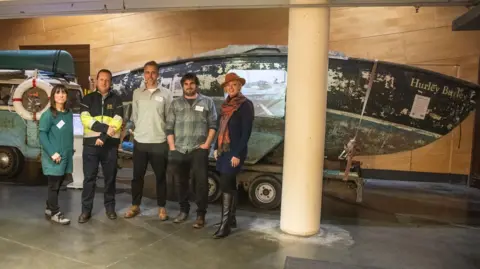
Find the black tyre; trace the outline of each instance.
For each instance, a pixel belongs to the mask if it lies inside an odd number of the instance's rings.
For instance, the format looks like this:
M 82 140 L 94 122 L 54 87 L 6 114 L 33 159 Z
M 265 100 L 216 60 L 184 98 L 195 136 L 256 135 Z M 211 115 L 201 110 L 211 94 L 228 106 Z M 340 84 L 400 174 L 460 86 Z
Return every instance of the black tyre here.
M 217 201 L 220 197 L 222 193 L 220 186 L 220 179 L 217 173 L 212 171 L 208 171 L 208 188 L 209 186 L 208 199 L 209 203 L 213 203 Z
M 20 150 L 14 147 L 0 146 L 0 176 L 5 177 L 9 179 L 14 177 L 18 175 L 21 171 L 24 165 L 24 157 Z
M 274 177 L 269 175 L 261 175 L 253 180 L 249 188 L 249 199 L 254 206 L 258 208 L 270 210 L 279 207 L 281 202 L 281 191 L 282 186 L 280 181 Z
M 22 152 L 18 148 L 14 147 L 13 148 L 16 154 L 18 162 L 17 172 L 16 173 L 14 176 L 16 176 L 24 169 L 25 163 L 25 158 Z

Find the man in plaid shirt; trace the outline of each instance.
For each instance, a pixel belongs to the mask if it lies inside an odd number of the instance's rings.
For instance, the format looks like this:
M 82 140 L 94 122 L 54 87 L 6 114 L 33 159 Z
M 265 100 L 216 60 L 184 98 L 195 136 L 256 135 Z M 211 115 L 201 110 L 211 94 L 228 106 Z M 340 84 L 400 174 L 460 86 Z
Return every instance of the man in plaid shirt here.
M 169 161 L 173 171 L 180 205 L 180 212 L 173 223 L 180 223 L 187 220 L 190 209 L 188 198 L 189 182 L 190 172 L 191 170 L 195 183 L 195 189 L 197 209 L 197 218 L 193 226 L 195 228 L 202 228 L 205 224 L 205 216 L 208 203 L 208 159 L 210 147 L 215 135 L 217 127 L 217 113 L 213 100 L 209 97 L 198 93 L 198 89 L 199 81 L 195 74 L 189 73 L 182 77 L 181 82 L 183 89 L 183 96 L 173 100 L 167 114 L 166 131 L 170 151 L 169 154 Z

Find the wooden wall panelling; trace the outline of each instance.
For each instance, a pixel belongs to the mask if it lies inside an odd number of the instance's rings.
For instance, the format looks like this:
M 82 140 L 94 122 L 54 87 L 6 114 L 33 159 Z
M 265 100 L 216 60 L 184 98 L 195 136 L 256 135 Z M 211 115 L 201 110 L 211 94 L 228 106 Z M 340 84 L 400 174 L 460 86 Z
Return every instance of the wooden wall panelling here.
M 110 47 L 97 48 L 91 49 L 91 63 L 90 74 L 94 75 L 100 68 L 108 68 L 113 72 L 117 72 L 140 67 L 146 62 L 150 60 L 154 60 L 158 62 L 175 60 L 178 57 L 184 58 L 189 57 L 192 55 L 190 48 L 190 40 L 188 35 L 177 35 L 167 37 L 148 40 L 137 42 L 118 45 Z
M 147 13 L 142 13 L 116 18 L 110 20 L 111 29 L 109 30 L 113 31 L 114 41 L 115 45 L 141 41 L 145 40 L 177 35 L 184 34 L 183 29 L 179 23 L 182 20 L 176 16 L 176 13 L 168 12 L 149 12 Z
M 279 29 L 288 27 L 288 18 L 289 14 L 288 9 L 282 8 L 277 8 L 273 9 L 243 9 L 221 10 L 201 10 L 189 12 L 182 12 L 178 14 L 178 22 L 181 27 L 189 31 L 221 30 L 220 31 L 252 30 L 279 31 Z
M 330 49 L 343 52 L 348 56 L 369 59 L 376 59 L 400 63 L 405 63 L 406 61 L 404 43 L 402 38 L 403 34 L 393 34 L 389 35 L 386 35 L 349 40 L 336 41 L 330 42 Z
M 459 71 L 460 67 L 459 65 L 453 64 L 440 64 L 420 63 L 411 63 L 408 65 L 428 70 L 447 75 L 454 77 L 456 77 Z
M 411 151 L 401 152 L 392 154 L 369 156 L 361 156 L 355 157 L 355 160 L 362 161 L 362 169 L 374 169 L 389 170 L 410 171 L 411 161 Z
M 451 26 L 453 21 L 454 20 L 458 17 L 462 15 L 470 9 L 466 7 L 436 7 L 435 10 L 435 27 L 438 27 Z M 419 9 L 423 11 L 423 8 Z
M 476 54 L 476 55 L 480 54 L 480 33 L 472 32 L 452 32 L 450 27 L 443 27 L 420 31 L 408 32 L 404 33 L 405 47 L 405 56 L 408 62 L 418 62 L 429 61 L 448 58 L 454 58 Z
M 43 20 L 42 18 L 30 18 L 28 19 L 15 19 L 9 20 L 9 26 L 11 31 L 13 35 L 17 36 L 24 35 L 28 35 L 32 34 L 41 33 L 45 31 L 44 27 Z
M 412 151 L 411 171 L 425 172 L 442 173 L 450 173 L 450 157 L 452 138 L 452 133 L 449 133 L 432 143 L 423 147 L 416 149 Z
M 49 31 L 54 30 L 91 23 L 113 19 L 115 18 L 129 16 L 134 14 L 130 13 L 123 13 L 121 14 L 110 14 L 94 15 L 72 16 L 58 16 L 44 17 L 43 19 L 44 27 L 45 31 Z
M 68 44 L 76 45 L 79 44 L 89 44 L 91 48 L 107 47 L 113 45 L 113 34 L 110 19 L 105 21 L 102 21 L 84 24 L 50 31 L 37 34 L 27 35 L 25 37 L 25 45 L 36 45 L 59 44 L 63 45 Z
M 331 16 L 331 41 L 345 40 L 394 34 L 417 30 L 421 30 L 435 27 L 435 8 L 422 8 L 419 13 L 415 13 L 415 9 L 412 7 L 385 8 L 381 7 L 364 7 L 362 8 L 349 8 L 340 10 L 332 9 Z
M 440 59 L 431 61 L 419 62 L 411 62 L 407 64 L 411 65 L 418 66 L 418 67 L 430 70 L 454 77 L 469 81 L 473 83 L 477 83 L 478 75 L 478 67 L 479 59 L 477 54 L 473 54 L 471 55 L 454 58 Z
M 471 153 L 474 130 L 473 125 L 474 127 L 475 112 L 472 112 L 462 123 L 460 128 L 455 128 L 452 134 L 452 142 L 451 149 L 452 149 L 450 157 L 451 161 L 450 169 L 450 173 L 457 174 L 469 174 L 471 165 Z

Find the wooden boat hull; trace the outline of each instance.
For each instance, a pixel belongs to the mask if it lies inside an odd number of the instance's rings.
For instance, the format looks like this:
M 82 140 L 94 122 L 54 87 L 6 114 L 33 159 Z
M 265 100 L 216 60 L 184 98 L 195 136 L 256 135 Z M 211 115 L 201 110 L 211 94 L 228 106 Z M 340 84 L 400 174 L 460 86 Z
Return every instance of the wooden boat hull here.
M 462 122 L 475 109 L 475 99 L 479 86 L 462 80 L 419 68 L 379 61 L 369 99 L 365 99 L 368 81 L 374 62 L 369 60 L 339 57 L 331 57 L 329 61 L 329 77 L 327 89 L 318 88 L 318 81 L 312 81 L 312 89 L 287 89 L 298 91 L 308 99 L 310 90 L 327 90 L 327 112 L 325 156 L 331 159 L 337 158 L 344 149 L 344 144 L 355 135 L 357 127 L 359 128 L 357 140 L 360 148 L 361 155 L 372 155 L 387 154 L 410 150 L 425 146 L 447 134 Z M 281 164 L 283 160 L 283 146 L 286 87 L 287 87 L 287 55 L 280 53 L 272 54 L 241 54 L 201 57 L 160 64 L 160 82 L 164 87 L 173 91 L 175 96 L 181 96 L 180 76 L 188 72 L 195 72 L 200 80 L 200 92 L 213 98 L 218 109 L 225 98 L 220 85 L 226 73 L 233 71 L 246 78 L 248 83 L 241 90 L 255 104 L 255 118 L 253 134 L 249 144 L 248 163 L 263 162 Z M 143 80 L 143 68 L 129 71 L 113 75 L 113 89 L 124 98 L 125 103 L 131 101 L 133 90 L 139 87 Z M 367 101 L 363 121 L 358 126 L 364 101 Z

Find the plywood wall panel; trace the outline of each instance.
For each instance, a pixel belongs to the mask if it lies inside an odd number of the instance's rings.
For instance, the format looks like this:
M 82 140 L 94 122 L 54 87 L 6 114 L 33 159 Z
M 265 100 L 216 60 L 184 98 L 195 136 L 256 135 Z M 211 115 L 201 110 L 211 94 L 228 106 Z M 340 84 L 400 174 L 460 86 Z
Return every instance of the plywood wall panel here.
M 357 57 L 369 59 L 376 59 L 400 63 L 404 63 L 406 61 L 405 54 L 405 49 L 402 34 L 391 34 L 393 35 L 388 35 L 373 37 L 356 39 L 355 41 L 349 40 L 330 42 L 330 49 L 343 52 L 348 56 L 353 57 Z
M 25 44 L 25 36 L 13 36 L 9 38 L 8 43 L 8 49 L 12 50 L 16 50 L 20 48 L 18 47 Z
M 411 151 L 402 152 L 391 154 L 371 156 L 359 156 L 354 159 L 362 162 L 362 168 L 367 169 L 395 170 L 400 171 L 410 171 L 411 161 Z
M 450 27 L 443 27 L 419 31 L 417 31 L 404 33 L 405 47 L 405 56 L 408 62 L 414 62 L 429 61 L 439 59 L 462 57 L 463 56 L 475 54 L 480 54 L 480 32 L 452 32 Z
M 189 31 L 222 30 L 234 32 L 238 30 L 243 31 L 254 30 L 277 31 L 282 28 L 288 27 L 288 9 L 282 8 L 278 8 L 276 9 L 251 9 L 215 10 L 203 10 L 178 13 L 178 26 Z
M 120 17 L 132 15 L 133 14 L 105 14 L 101 15 L 95 15 L 73 16 L 57 16 L 47 17 L 43 18 L 44 27 L 45 31 L 49 31 L 64 28 L 85 24 L 102 21 L 108 20 Z
M 174 13 L 160 12 L 149 12 L 147 13 L 142 13 L 129 16 L 116 18 L 111 20 L 111 31 L 113 31 L 114 41 L 115 45 L 145 40 L 177 35 L 181 34 L 185 34 L 183 28 L 179 27 L 179 23 L 180 19 Z
M 461 125 L 461 129 L 457 128 L 453 131 L 452 136 L 452 147 L 451 160 L 452 160 L 450 172 L 454 174 L 468 174 L 470 170 L 472 145 L 474 130 L 474 126 L 475 114 L 476 113 L 472 112 Z
M 451 26 L 453 20 L 467 12 L 469 9 L 465 7 L 436 7 L 435 10 L 435 27 L 438 27 Z M 423 10 L 423 8 L 420 9 Z
M 44 27 L 43 20 L 42 18 L 32 18 L 28 19 L 16 19 L 10 20 L 9 26 L 11 31 L 13 35 L 17 36 L 34 34 L 39 33 L 41 33 L 45 31 Z
M 411 167 L 411 171 L 425 172 L 442 173 L 450 173 L 450 154 L 451 150 L 450 148 L 452 141 L 452 135 L 451 133 L 442 137 L 436 141 L 428 145 L 418 149 L 412 151 Z
M 435 23 L 435 8 L 422 8 L 422 12 L 416 13 L 414 7 L 398 7 L 396 8 L 378 7 L 351 8 L 339 10 L 333 9 L 331 15 L 331 41 L 346 40 L 385 35 L 395 34 L 410 31 L 426 29 L 434 27 Z
M 101 21 L 93 23 L 84 24 L 76 26 L 54 30 L 42 33 L 25 36 L 25 45 L 30 45 L 63 44 L 90 44 L 90 48 L 108 47 L 113 45 L 113 34 L 110 20 L 105 21 Z
M 480 56 L 474 54 L 472 55 L 454 58 L 442 59 L 417 63 L 413 62 L 408 64 L 416 66 L 434 71 L 447 75 L 469 81 L 476 84 L 478 81 L 478 72 Z
M 432 71 L 446 75 L 453 76 L 451 77 L 456 77 L 459 71 L 460 67 L 459 65 L 453 64 L 440 64 L 420 63 L 411 63 L 410 66 L 414 66 L 420 68 Z
M 188 35 L 179 35 L 174 36 L 118 45 L 113 47 L 96 48 L 91 50 L 91 59 L 92 65 L 90 70 L 91 74 L 96 74 L 97 71 L 102 68 L 109 68 L 113 73 L 140 67 L 146 62 L 150 60 L 154 60 L 160 62 L 173 60 L 179 57 L 186 58 L 192 55 L 190 48 L 190 41 Z

